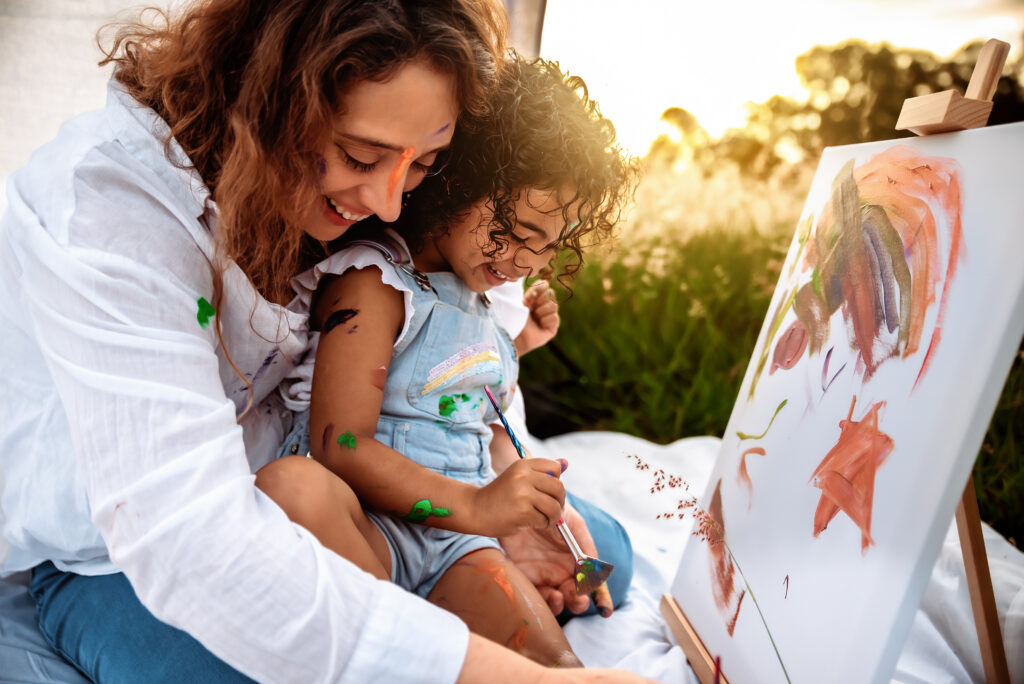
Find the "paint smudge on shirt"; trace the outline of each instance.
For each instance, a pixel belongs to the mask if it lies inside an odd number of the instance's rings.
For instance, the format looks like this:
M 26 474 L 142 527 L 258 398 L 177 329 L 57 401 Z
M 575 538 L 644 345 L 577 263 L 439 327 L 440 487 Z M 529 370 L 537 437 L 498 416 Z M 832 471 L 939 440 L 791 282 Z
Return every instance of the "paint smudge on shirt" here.
M 444 361 L 432 367 L 428 373 L 427 380 L 421 393 L 423 395 L 446 384 L 462 380 L 475 375 L 487 372 L 501 373 L 501 359 L 496 348 L 490 343 L 477 343 L 461 349 Z
M 448 417 L 452 415 L 458 408 L 457 403 L 467 403 L 470 399 L 470 395 L 463 393 L 452 395 L 442 395 L 439 400 L 438 410 L 441 416 Z
M 360 311 L 356 309 L 341 309 L 331 313 L 324 322 L 322 329 L 322 335 L 326 335 L 338 326 L 354 318 Z
M 340 446 L 345 447 L 352 449 L 356 449 L 356 437 L 349 431 L 339 436 L 337 442 Z
M 870 545 L 874 544 L 870 534 L 873 500 L 874 484 L 877 471 L 894 447 L 894 441 L 878 428 L 879 410 L 885 405 L 885 401 L 875 403 L 860 422 L 853 421 L 852 416 L 857 397 L 853 396 L 847 419 L 839 421 L 840 433 L 838 441 L 815 470 L 810 479 L 813 485 L 823 491 L 814 515 L 814 538 L 819 536 L 841 509 L 861 531 L 861 552 L 865 553 Z
M 251 383 L 255 384 L 269 367 L 274 363 L 278 355 L 281 351 L 279 347 L 275 347 L 267 357 L 265 358 L 260 367 L 251 379 Z
M 425 521 L 429 516 L 442 517 L 447 517 L 451 515 L 451 510 L 443 507 L 434 507 L 428 499 L 424 499 L 414 503 L 409 513 L 402 517 L 407 521 L 417 523 Z
M 197 300 L 198 311 L 197 312 L 197 320 L 200 326 L 205 329 L 208 326 L 210 319 L 216 315 L 216 310 L 205 297 L 199 297 Z

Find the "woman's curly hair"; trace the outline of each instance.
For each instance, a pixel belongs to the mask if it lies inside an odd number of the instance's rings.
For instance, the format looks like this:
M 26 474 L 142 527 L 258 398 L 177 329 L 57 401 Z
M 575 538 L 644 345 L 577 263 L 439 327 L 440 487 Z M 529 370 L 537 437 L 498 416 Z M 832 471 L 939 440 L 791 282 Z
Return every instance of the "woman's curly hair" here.
M 638 181 L 638 164 L 617 145 L 613 124 L 601 115 L 582 78 L 563 73 L 557 62 L 541 59 L 529 60 L 512 53 L 498 80 L 485 115 L 470 117 L 460 123 L 452 139 L 449 162 L 441 174 L 427 179 L 409 198 L 401 230 L 415 248 L 431 233 L 443 232 L 481 200 L 493 214 L 488 229 L 493 257 L 509 248 L 511 234 L 516 225 L 515 203 L 523 191 L 531 187 L 558 191 L 565 225 L 557 241 L 557 250 L 571 254 L 560 266 L 559 280 L 570 281 L 583 264 L 583 249 L 609 238 Z M 579 216 L 569 216 L 574 209 Z
M 496 0 L 199 0 L 172 18 L 153 8 L 157 22 L 120 24 L 102 64 L 114 62 L 114 77 L 137 100 L 160 114 L 218 204 L 218 255 L 236 262 L 266 298 L 281 302 L 290 298 L 289 281 L 302 267 L 304 243 L 302 214 L 319 201 L 320 190 L 314 160 L 329 140 L 330 126 L 350 85 L 363 80 L 385 81 L 402 65 L 418 58 L 455 79 L 459 109 L 467 114 L 480 113 L 506 50 L 507 15 Z M 215 269 L 215 285 L 220 285 L 220 271 Z

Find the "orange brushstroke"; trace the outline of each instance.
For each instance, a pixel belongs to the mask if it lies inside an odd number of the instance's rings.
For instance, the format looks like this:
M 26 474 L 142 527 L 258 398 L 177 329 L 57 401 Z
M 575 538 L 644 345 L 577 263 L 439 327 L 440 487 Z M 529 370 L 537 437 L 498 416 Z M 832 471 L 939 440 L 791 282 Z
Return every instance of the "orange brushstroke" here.
M 416 152 L 415 147 L 409 147 L 404 150 L 399 157 L 394 168 L 389 176 L 388 185 L 388 201 L 392 199 L 399 182 L 407 169 L 412 162 Z
M 708 539 L 712 579 L 712 593 L 717 607 L 725 620 L 729 636 L 733 634 L 741 602 L 746 591 L 738 588 L 734 582 L 735 568 L 724 542 L 724 523 L 722 511 L 721 488 L 721 481 L 719 479 L 706 512 L 718 528 L 714 532 L 714 536 Z
M 517 651 L 521 651 L 526 644 L 528 628 L 527 624 L 522 624 L 512 636 L 507 643 L 509 647 Z
M 752 482 L 747 470 L 745 459 L 748 454 L 767 455 L 763 447 L 753 447 L 744 451 L 741 455 L 737 476 L 737 482 L 742 485 L 746 485 L 752 497 Z
M 878 412 L 885 405 L 884 401 L 875 403 L 860 422 L 851 420 L 856 399 L 854 395 L 846 419 L 839 422 L 841 432 L 838 441 L 815 470 L 810 479 L 814 486 L 823 491 L 814 516 L 814 537 L 818 536 L 841 509 L 858 526 L 862 535 L 862 554 L 874 543 L 870 533 L 875 475 L 893 448 L 894 442 L 890 437 L 878 429 Z

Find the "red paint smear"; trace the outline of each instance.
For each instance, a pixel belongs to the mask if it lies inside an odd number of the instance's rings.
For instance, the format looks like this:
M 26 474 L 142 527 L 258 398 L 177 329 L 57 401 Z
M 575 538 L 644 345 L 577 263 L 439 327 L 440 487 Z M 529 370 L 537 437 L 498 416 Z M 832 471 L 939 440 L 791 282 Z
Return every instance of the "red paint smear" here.
M 748 449 L 741 454 L 737 477 L 737 483 L 746 485 L 752 496 L 752 482 L 747 471 L 745 459 L 748 454 L 767 455 L 763 447 L 753 447 Z
M 724 542 L 724 526 L 721 495 L 721 480 L 719 480 L 712 496 L 707 512 L 717 528 L 713 536 L 709 536 L 709 554 L 711 565 L 713 598 L 720 612 L 726 620 L 726 625 L 729 635 L 732 637 L 739 609 L 745 590 L 738 590 L 734 582 L 735 569 Z M 735 599 L 735 609 L 730 605 Z
M 396 164 L 389 177 L 388 184 L 388 198 L 389 202 L 393 198 L 395 190 L 402 176 L 412 162 L 416 152 L 415 147 L 409 147 L 402 152 Z
M 371 371 L 371 384 L 383 392 L 384 391 L 387 377 L 387 369 L 384 365 Z
M 878 429 L 878 411 L 885 405 L 884 401 L 875 403 L 860 422 L 853 421 L 852 416 L 856 399 L 854 395 L 847 419 L 840 421 L 839 426 L 841 431 L 839 439 L 813 473 L 810 481 L 823 492 L 814 515 L 814 537 L 818 536 L 841 509 L 858 526 L 862 534 L 862 554 L 874 543 L 870 533 L 875 475 L 893 448 L 894 442 L 890 437 Z

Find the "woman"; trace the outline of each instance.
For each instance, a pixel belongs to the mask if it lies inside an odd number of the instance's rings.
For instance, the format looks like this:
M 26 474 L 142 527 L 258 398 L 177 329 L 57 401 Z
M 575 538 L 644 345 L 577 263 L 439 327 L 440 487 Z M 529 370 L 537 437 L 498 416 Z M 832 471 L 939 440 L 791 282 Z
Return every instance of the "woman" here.
M 449 615 L 365 574 L 323 547 L 253 486 L 254 473 L 271 459 L 291 417 L 273 390 L 306 347 L 306 314 L 288 310 L 288 281 L 307 260 L 322 256 L 318 242 L 335 238 L 364 216 L 397 217 L 400 193 L 421 181 L 450 138 L 458 115 L 479 105 L 504 47 L 505 22 L 500 7 L 483 0 L 357 2 L 212 0 L 158 27 L 126 26 L 109 52 L 116 69 L 106 109 L 70 121 L 8 184 L 8 210 L 0 223 L 0 334 L 7 345 L 0 366 L 4 420 L 0 428 L 4 549 L 0 550 L 0 574 L 30 568 L 42 631 L 57 650 L 94 681 L 221 681 L 416 680 L 471 680 L 496 670 L 519 678 L 538 674 L 530 663 L 473 636 Z M 340 152 L 358 147 L 381 154 L 375 171 L 345 165 Z M 446 638 L 422 639 L 424 625 Z

